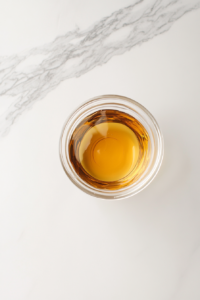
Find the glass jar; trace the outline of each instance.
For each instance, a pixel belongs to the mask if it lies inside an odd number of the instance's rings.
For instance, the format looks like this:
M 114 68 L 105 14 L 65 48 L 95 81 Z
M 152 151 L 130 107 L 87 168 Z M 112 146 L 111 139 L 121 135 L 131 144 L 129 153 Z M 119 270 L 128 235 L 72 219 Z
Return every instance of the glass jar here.
M 163 159 L 164 151 L 164 144 L 162 134 L 158 125 L 155 119 L 147 109 L 137 102 L 124 96 L 112 95 L 103 95 L 91 99 L 84 103 L 73 112 L 66 122 L 63 128 L 60 139 L 60 157 L 63 168 L 70 180 L 79 188 L 83 191 L 93 196 L 104 199 L 123 199 L 134 195 L 141 191 L 150 184 L 150 182 L 154 179 L 160 168 Z M 83 119 L 100 110 L 116 110 L 132 116 L 142 124 L 148 133 L 149 137 L 148 144 L 148 156 L 149 154 L 148 164 L 139 179 L 127 186 L 117 190 L 110 190 L 97 188 L 84 181 L 76 172 L 72 165 L 69 154 L 69 144 L 73 133 L 77 126 Z

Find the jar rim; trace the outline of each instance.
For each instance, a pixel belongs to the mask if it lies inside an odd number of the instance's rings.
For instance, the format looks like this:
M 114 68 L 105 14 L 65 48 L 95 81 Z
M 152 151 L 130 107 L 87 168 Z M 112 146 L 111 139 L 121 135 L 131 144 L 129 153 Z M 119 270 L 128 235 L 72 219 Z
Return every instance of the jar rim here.
M 110 200 L 118 200 L 130 197 L 141 191 L 150 184 L 157 174 L 161 166 L 164 154 L 164 140 L 159 125 L 153 116 L 146 108 L 136 101 L 124 96 L 114 95 L 102 95 L 90 99 L 86 101 L 75 110 L 72 113 L 67 119 L 63 127 L 60 138 L 59 153 L 62 166 L 69 179 L 80 189 L 90 195 L 100 198 Z M 80 121 L 92 113 L 104 109 L 112 109 L 125 112 L 133 116 L 142 123 L 150 135 L 150 140 L 152 144 L 151 162 L 147 168 L 141 178 L 128 186 L 117 190 L 107 190 L 95 188 L 87 183 L 77 175 L 69 159 L 68 147 L 71 136 Z

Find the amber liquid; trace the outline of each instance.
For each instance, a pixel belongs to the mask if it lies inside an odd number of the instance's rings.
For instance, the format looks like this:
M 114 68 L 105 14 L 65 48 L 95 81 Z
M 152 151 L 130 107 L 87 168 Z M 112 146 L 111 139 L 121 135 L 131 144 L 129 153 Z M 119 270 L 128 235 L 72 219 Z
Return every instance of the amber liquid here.
M 77 127 L 73 133 L 69 146 L 69 156 L 73 167 L 78 175 L 87 183 L 97 188 L 104 189 L 113 190 L 122 188 L 131 184 L 138 180 L 148 165 L 149 152 L 148 145 L 149 137 L 147 132 L 143 125 L 137 120 L 126 113 L 115 110 L 102 110 L 94 113 L 84 119 Z

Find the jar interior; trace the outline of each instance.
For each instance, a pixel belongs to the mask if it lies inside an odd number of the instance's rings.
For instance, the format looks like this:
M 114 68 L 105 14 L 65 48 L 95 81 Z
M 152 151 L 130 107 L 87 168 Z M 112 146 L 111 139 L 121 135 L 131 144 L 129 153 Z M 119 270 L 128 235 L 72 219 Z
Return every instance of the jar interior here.
M 76 127 L 72 133 L 69 143 L 66 150 L 69 154 L 69 159 L 74 170 L 81 179 L 92 187 L 104 190 L 118 190 L 133 184 L 139 180 L 149 165 L 150 150 L 150 138 L 148 132 L 141 122 L 132 116 L 122 111 L 111 109 L 103 109 L 94 112 L 83 118 Z

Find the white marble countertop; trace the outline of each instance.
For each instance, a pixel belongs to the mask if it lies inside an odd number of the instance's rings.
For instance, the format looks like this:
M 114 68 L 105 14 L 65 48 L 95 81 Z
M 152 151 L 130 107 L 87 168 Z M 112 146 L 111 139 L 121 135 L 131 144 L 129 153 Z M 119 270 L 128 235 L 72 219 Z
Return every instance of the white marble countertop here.
M 200 196 L 198 183 L 200 163 L 199 155 L 200 143 L 198 133 L 200 126 L 199 112 L 200 108 L 200 17 L 200 0 L 141 0 L 75 1 L 63 0 L 17 0 L 2 1 L 0 12 L 0 181 L 0 300 L 7 300 L 122 300 L 200 300 Z M 165 155 L 162 167 L 154 181 L 143 191 L 134 197 L 120 201 L 108 201 L 97 199 L 83 193 L 72 184 L 64 173 L 59 159 L 58 146 L 62 127 L 69 114 L 86 99 L 103 94 L 118 94 L 132 98 L 144 105 L 156 118 L 163 132 L 165 143 Z

